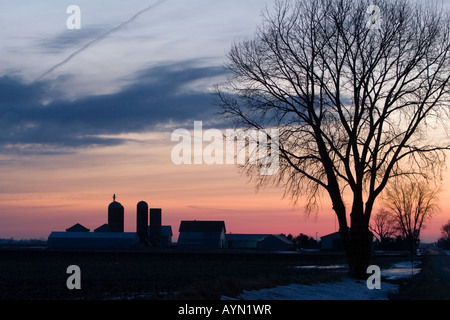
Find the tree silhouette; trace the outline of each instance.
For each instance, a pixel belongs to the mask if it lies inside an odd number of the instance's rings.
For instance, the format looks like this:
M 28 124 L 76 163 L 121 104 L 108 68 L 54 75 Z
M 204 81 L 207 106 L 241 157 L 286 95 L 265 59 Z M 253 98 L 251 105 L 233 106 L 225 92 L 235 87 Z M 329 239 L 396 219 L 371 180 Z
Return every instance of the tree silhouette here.
M 412 254 L 415 254 L 420 242 L 420 234 L 425 222 L 429 221 L 438 209 L 438 198 L 439 188 L 435 188 L 430 184 L 425 181 L 417 181 L 404 180 L 400 181 L 396 181 L 389 186 L 385 191 L 384 198 L 385 210 L 395 221 L 396 226 L 401 232 L 404 238 L 408 243 Z
M 372 222 L 369 226 L 370 230 L 377 236 L 381 249 L 385 249 L 388 245 L 392 238 L 398 230 L 395 220 L 389 212 L 385 210 L 379 210 L 372 220 Z
M 442 234 L 442 237 L 438 239 L 438 241 L 437 245 L 441 248 L 446 250 L 450 249 L 450 219 L 446 224 L 442 226 L 441 230 Z
M 444 239 L 449 240 L 450 240 L 450 221 L 449 221 L 444 225 L 442 226 L 441 231 Z
M 369 223 L 376 200 L 388 184 L 391 178 L 408 175 L 421 175 L 431 177 L 438 175 L 445 161 L 445 152 L 449 147 L 434 131 L 446 126 L 442 117 L 448 117 L 449 103 L 449 14 L 442 7 L 424 6 L 407 1 L 329 0 L 285 0 L 276 2 L 274 10 L 267 9 L 253 39 L 236 42 L 229 51 L 227 67 L 231 73 L 226 83 L 217 86 L 216 93 L 223 115 L 237 128 L 267 132 L 272 128 L 279 129 L 279 153 L 270 156 L 280 158 L 278 174 L 271 176 L 260 176 L 259 171 L 266 161 L 252 161 L 240 168 L 261 187 L 271 184 L 284 188 L 286 196 L 290 196 L 294 203 L 306 198 L 307 214 L 317 210 L 319 198 L 325 193 L 330 199 L 339 224 L 341 237 L 348 259 L 351 275 L 358 278 L 367 278 L 366 272 L 370 257 L 371 234 L 369 230 Z M 366 9 L 375 4 L 381 13 L 380 29 L 368 28 L 368 21 L 372 18 Z M 267 141 L 273 141 L 268 132 Z

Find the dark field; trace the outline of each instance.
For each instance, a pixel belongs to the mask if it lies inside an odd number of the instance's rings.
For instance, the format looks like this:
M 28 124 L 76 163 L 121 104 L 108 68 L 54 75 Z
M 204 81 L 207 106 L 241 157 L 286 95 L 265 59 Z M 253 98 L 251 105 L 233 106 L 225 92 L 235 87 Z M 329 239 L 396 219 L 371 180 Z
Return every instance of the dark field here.
M 217 252 L 192 253 L 173 251 L 162 252 L 142 251 L 120 252 L 73 252 L 42 250 L 0 250 L 0 300 L 57 300 L 146 299 L 150 300 L 163 299 L 219 299 L 223 295 L 235 297 L 244 290 L 258 289 L 293 283 L 310 284 L 315 282 L 334 281 L 347 274 L 345 270 L 299 270 L 292 267 L 302 265 L 328 265 L 345 264 L 345 257 L 341 255 L 245 253 Z M 81 290 L 69 290 L 65 284 L 69 276 L 66 272 L 69 265 L 78 265 L 81 270 Z M 388 265 L 396 259 L 404 259 L 402 256 L 397 258 L 377 258 L 377 265 Z

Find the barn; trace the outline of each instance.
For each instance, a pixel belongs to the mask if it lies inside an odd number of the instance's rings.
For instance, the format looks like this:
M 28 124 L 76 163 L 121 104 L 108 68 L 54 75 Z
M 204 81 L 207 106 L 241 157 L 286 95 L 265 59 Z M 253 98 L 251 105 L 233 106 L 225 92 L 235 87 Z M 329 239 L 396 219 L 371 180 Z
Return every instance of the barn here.
M 181 221 L 179 231 L 179 235 L 177 247 L 184 249 L 198 249 L 202 250 L 207 249 L 223 249 L 227 248 L 225 221 Z

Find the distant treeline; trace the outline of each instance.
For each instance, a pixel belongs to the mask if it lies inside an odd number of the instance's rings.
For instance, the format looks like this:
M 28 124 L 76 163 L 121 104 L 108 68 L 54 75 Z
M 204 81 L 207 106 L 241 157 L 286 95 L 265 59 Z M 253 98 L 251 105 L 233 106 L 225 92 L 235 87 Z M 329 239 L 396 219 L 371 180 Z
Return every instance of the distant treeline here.
M 17 240 L 13 238 L 9 238 L 11 239 L 0 239 L 0 247 L 42 247 L 47 246 L 47 240 L 45 239 L 23 239 Z
M 405 251 L 409 250 L 409 242 L 403 236 L 400 235 L 393 237 L 384 237 L 381 242 L 379 239 L 375 239 L 374 246 L 375 244 L 374 249 L 376 250 L 391 251 Z
M 442 237 L 438 240 L 437 245 L 438 247 L 444 250 L 450 250 L 450 239 Z
M 438 240 L 437 245 L 440 248 L 444 250 L 450 250 L 450 220 L 444 225 L 443 225 L 441 230 L 442 232 L 442 237 Z
M 291 241 L 293 244 L 294 249 L 320 249 L 320 243 L 313 238 L 304 234 L 301 234 L 297 236 L 293 236 L 292 234 L 287 235 L 287 239 Z

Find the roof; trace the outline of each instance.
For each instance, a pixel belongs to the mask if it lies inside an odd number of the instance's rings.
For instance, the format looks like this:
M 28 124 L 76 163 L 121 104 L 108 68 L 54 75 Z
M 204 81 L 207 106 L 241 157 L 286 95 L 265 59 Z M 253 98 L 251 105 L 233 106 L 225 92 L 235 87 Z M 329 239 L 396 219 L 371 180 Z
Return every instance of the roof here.
M 340 232 L 338 231 L 339 232 L 332 233 L 321 237 L 321 240 L 332 239 L 340 239 L 341 235 L 340 237 Z M 374 237 L 373 232 L 372 233 L 369 229 L 369 233 L 373 236 L 371 237 Z M 348 231 L 350 235 L 351 229 L 352 228 L 348 228 Z
M 135 233 L 100 232 L 99 233 L 85 232 L 75 232 L 71 233 L 63 232 L 52 232 L 48 238 L 48 242 L 49 248 L 72 249 L 117 249 L 121 248 L 125 249 L 135 247 L 140 243 L 138 235 Z
M 321 239 L 326 239 L 331 238 L 329 239 L 336 238 L 340 238 L 340 232 L 334 232 L 336 233 L 332 233 L 321 237 Z
M 90 231 L 89 229 L 81 225 L 81 224 L 78 223 L 73 226 L 67 229 L 66 228 L 66 232 L 72 233 L 75 232 L 86 232 L 86 233 Z
M 133 232 L 110 232 L 106 233 L 80 232 L 52 232 L 49 237 L 49 238 L 82 239 L 80 238 L 87 239 L 133 239 L 137 237 L 137 234 Z
M 293 243 L 287 239 L 284 235 L 269 235 L 269 236 L 262 240 L 258 242 L 257 247 L 258 249 L 267 250 L 288 250 L 292 247 Z
M 108 224 L 105 224 L 95 229 L 94 232 L 110 232 L 110 229 Z
M 182 221 L 180 225 L 179 232 L 219 232 L 217 233 L 223 232 L 221 231 L 226 232 L 225 226 L 225 222 L 223 221 Z
M 271 234 L 227 234 L 226 236 L 228 240 L 235 241 L 260 241 L 264 239 L 270 235 Z
M 272 237 L 286 244 L 291 245 L 292 245 L 292 242 L 286 238 L 286 236 L 282 234 L 273 234 L 271 235 L 262 241 L 269 239 L 268 238 Z

